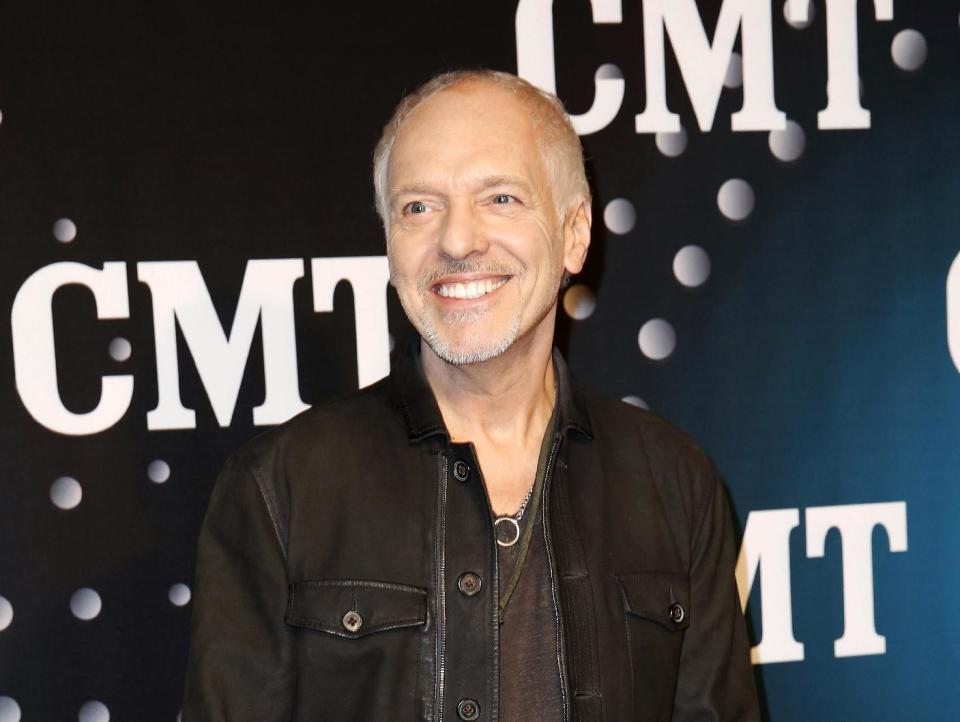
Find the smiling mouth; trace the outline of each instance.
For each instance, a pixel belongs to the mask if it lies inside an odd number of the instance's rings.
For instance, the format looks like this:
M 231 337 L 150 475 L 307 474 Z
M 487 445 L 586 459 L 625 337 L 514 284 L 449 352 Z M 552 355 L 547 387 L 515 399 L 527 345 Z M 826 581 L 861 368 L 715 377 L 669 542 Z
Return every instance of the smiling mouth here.
M 498 277 L 460 282 L 440 283 L 433 286 L 432 291 L 443 298 L 468 299 L 476 299 L 487 295 L 500 288 L 510 280 L 509 276 Z

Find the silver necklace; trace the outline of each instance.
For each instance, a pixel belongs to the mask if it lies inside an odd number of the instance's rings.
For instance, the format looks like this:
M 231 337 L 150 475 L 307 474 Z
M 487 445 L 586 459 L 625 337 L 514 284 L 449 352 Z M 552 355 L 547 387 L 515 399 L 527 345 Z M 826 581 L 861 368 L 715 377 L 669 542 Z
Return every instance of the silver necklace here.
M 534 484 L 532 484 L 516 513 L 512 515 L 506 515 L 497 517 L 494 523 L 495 535 L 497 544 L 503 547 L 510 547 L 516 544 L 520 535 L 519 523 L 522 518 L 526 508 L 532 495 L 536 480 L 534 480 Z

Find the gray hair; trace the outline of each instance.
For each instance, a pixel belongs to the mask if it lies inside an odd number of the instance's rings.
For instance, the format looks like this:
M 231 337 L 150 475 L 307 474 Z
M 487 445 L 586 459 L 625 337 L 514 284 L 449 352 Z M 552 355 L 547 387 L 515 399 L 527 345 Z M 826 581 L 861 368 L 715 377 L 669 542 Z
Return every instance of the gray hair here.
M 518 100 L 527 106 L 532 121 L 538 130 L 539 148 L 551 185 L 557 209 L 562 215 L 578 200 L 590 201 L 590 192 L 585 172 L 582 148 L 579 139 L 561 102 L 556 96 L 541 90 L 520 77 L 508 73 L 486 69 L 450 71 L 436 76 L 402 99 L 384 128 L 373 155 L 373 179 L 377 211 L 385 230 L 389 231 L 390 213 L 387 183 L 390 156 L 400 129 L 408 117 L 424 102 L 437 93 L 457 85 L 474 82 L 491 83 L 514 93 Z

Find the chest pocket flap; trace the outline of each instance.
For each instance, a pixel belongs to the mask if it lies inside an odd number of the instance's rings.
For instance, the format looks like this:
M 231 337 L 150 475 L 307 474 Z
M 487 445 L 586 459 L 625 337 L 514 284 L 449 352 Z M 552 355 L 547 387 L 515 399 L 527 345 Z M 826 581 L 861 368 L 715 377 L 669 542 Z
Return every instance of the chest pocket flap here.
M 424 588 L 394 583 L 357 580 L 307 580 L 291 584 L 284 620 L 288 625 L 310 629 L 352 639 L 392 629 L 425 625 L 427 620 L 427 593 Z
M 617 575 L 627 613 L 652 621 L 671 631 L 680 631 L 686 629 L 690 623 L 689 575 L 682 573 L 644 572 Z

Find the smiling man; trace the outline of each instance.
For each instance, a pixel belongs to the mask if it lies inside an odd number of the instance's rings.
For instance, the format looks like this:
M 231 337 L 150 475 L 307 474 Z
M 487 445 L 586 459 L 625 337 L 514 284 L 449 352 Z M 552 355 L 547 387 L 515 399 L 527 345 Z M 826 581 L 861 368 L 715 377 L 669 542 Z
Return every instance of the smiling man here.
M 649 413 L 606 399 L 573 382 L 553 343 L 558 296 L 566 276 L 581 271 L 590 241 L 591 207 L 579 141 L 558 101 L 514 76 L 487 70 L 440 75 L 400 103 L 373 156 L 377 207 L 385 227 L 392 283 L 422 342 L 410 355 L 396 357 L 390 377 L 345 399 L 319 406 L 251 442 L 229 461 L 214 490 L 200 542 L 184 720 L 501 720 L 508 722 L 575 720 L 759 720 L 746 634 L 734 582 L 735 542 L 726 497 L 707 457 L 688 437 Z

